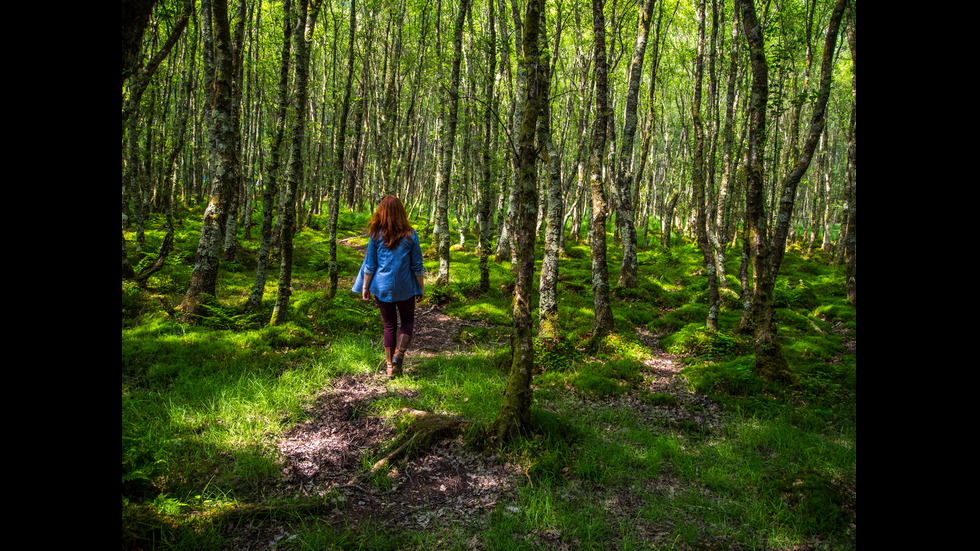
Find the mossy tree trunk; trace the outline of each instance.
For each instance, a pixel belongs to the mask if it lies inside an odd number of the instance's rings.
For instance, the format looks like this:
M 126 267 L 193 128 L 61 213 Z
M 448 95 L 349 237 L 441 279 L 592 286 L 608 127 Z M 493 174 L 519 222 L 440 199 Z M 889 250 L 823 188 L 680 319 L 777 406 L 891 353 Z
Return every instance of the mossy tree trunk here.
M 269 325 L 276 325 L 285 321 L 289 302 L 293 259 L 293 238 L 295 233 L 297 192 L 305 172 L 304 153 L 308 109 L 307 108 L 309 72 L 309 53 L 313 30 L 319 9 L 320 1 L 298 0 L 297 5 L 296 22 L 293 38 L 295 48 L 294 69 L 294 94 L 292 106 L 293 118 L 291 132 L 291 146 L 286 178 L 286 195 L 282 203 L 283 219 L 281 242 L 281 255 L 277 297 Z
M 606 59 L 605 42 L 604 0 L 592 0 L 594 42 L 595 84 L 596 93 L 595 100 L 596 119 L 594 119 L 589 166 L 590 171 L 589 175 L 592 194 L 592 219 L 590 235 L 594 313 L 595 317 L 590 341 L 588 346 L 589 350 L 596 350 L 613 329 L 614 323 L 610 301 L 609 279 L 607 267 L 606 225 L 609 209 L 603 175 L 602 161 L 607 149 L 606 141 L 607 129 L 611 117 L 608 96 L 608 68 Z
M 496 68 L 496 17 L 494 0 L 489 0 L 487 4 L 487 23 L 489 27 L 489 38 L 487 46 L 487 59 L 489 63 L 486 80 L 486 104 L 484 108 L 484 124 L 483 147 L 482 153 L 483 171 L 481 182 L 480 205 L 480 236 L 479 240 L 480 254 L 479 262 L 480 272 L 480 292 L 484 294 L 489 291 L 489 260 L 493 229 L 491 210 L 492 196 L 493 162 L 491 156 L 491 143 L 496 123 L 494 112 L 497 107 L 495 92 Z
M 848 161 L 847 178 L 849 184 L 847 189 L 848 197 L 847 235 L 845 246 L 846 270 L 846 284 L 848 300 L 856 307 L 856 3 L 851 2 L 850 10 L 848 42 L 852 60 L 852 95 L 851 114 L 849 126 Z
M 240 180 L 241 167 L 238 154 L 240 138 L 238 129 L 234 126 L 231 83 L 233 74 L 230 27 L 226 0 L 214 0 L 208 3 L 202 3 L 202 16 L 212 22 L 214 48 L 214 74 L 210 100 L 214 137 L 212 155 L 215 164 L 208 205 L 205 210 L 192 277 L 180 307 L 183 316 L 196 316 L 202 313 L 201 304 L 205 296 L 215 297 L 217 284 L 220 257 L 224 243 L 223 226 L 234 192 L 233 188 Z
M 560 337 L 557 284 L 559 267 L 559 250 L 563 220 L 564 220 L 560 158 L 554 140 L 551 124 L 551 113 L 550 102 L 546 99 L 542 104 L 542 112 L 538 122 L 539 144 L 543 149 L 545 164 L 548 168 L 548 193 L 546 205 L 546 223 L 544 253 L 539 281 L 539 337 L 546 339 L 556 339 Z M 553 72 L 550 63 L 551 58 L 546 34 L 545 15 L 541 12 L 541 69 L 545 73 L 542 78 L 542 96 L 549 99 Z M 560 26 L 556 33 L 556 51 L 560 42 Z
M 502 443 L 529 427 L 532 392 L 530 386 L 534 365 L 531 306 L 534 260 L 535 226 L 537 211 L 537 151 L 535 136 L 538 120 L 544 100 L 544 74 L 539 52 L 539 32 L 544 10 L 544 0 L 529 0 L 524 22 L 523 56 L 521 62 L 526 68 L 527 79 L 524 111 L 519 132 L 518 169 L 519 196 L 515 239 L 517 248 L 518 262 L 513 308 L 512 362 L 500 409 L 491 430 L 493 438 Z
M 796 378 L 776 337 L 773 300 L 775 282 L 784 253 L 798 184 L 809 165 L 822 132 L 830 88 L 837 35 L 848 0 L 838 0 L 831 15 L 827 30 L 821 67 L 821 82 L 811 117 L 809 133 L 797 161 L 782 180 L 778 213 L 771 237 L 767 228 L 763 184 L 763 154 L 766 136 L 766 109 L 768 98 L 768 65 L 765 57 L 763 32 L 752 0 L 740 0 L 741 19 L 750 49 L 752 80 L 746 162 L 746 218 L 750 255 L 753 271 L 753 295 L 750 315 L 742 318 L 750 324 L 754 333 L 756 357 L 755 372 L 770 380 L 791 381 Z
M 618 285 L 628 288 L 636 288 L 638 267 L 637 254 L 637 235 L 635 222 L 634 181 L 634 171 L 630 169 L 638 123 L 639 88 L 649 32 L 652 20 L 651 11 L 655 0 L 645 0 L 640 6 L 638 29 L 629 74 L 624 119 L 624 124 L 619 162 L 619 170 L 617 190 L 619 195 L 618 224 L 622 232 L 621 238 L 623 255 Z
M 449 113 L 443 131 L 441 147 L 437 205 L 437 214 L 439 267 L 436 285 L 446 287 L 449 283 L 449 271 L 451 243 L 448 214 L 453 153 L 455 148 L 459 104 L 460 70 L 462 55 L 462 39 L 465 20 L 470 0 L 462 0 L 455 21 L 453 44 L 453 57 L 450 80 L 447 92 L 447 98 Z
M 701 113 L 702 89 L 704 74 L 705 40 L 705 0 L 699 0 L 697 8 L 698 26 L 697 54 L 695 59 L 694 98 L 691 107 L 695 140 L 692 150 L 692 167 L 693 183 L 696 202 L 696 235 L 698 244 L 702 253 L 708 285 L 708 313 L 706 325 L 709 330 L 717 331 L 720 305 L 717 270 L 714 255 L 714 249 L 707 234 L 709 229 L 706 194 L 705 137 L 705 130 Z
M 246 304 L 246 311 L 257 312 L 261 306 L 266 283 L 272 240 L 275 199 L 279 190 L 279 172 L 282 144 L 284 138 L 286 117 L 288 105 L 288 82 L 291 52 L 292 16 L 291 0 L 284 0 L 283 5 L 284 14 L 282 29 L 282 54 L 278 85 L 279 103 L 273 140 L 269 156 L 269 161 L 263 175 L 264 184 L 262 201 L 263 207 L 263 219 L 262 223 L 256 273 L 252 290 Z
M 515 236 L 519 205 L 520 186 L 519 181 L 519 156 L 516 150 L 518 146 L 511 137 L 511 158 L 512 168 L 510 185 L 508 189 L 506 210 L 495 254 L 495 262 L 504 262 L 509 255 L 511 263 L 511 271 L 517 271 L 518 263 Z M 519 135 L 526 99 L 521 97 L 526 89 L 527 67 L 519 61 L 516 68 L 516 75 L 510 80 L 513 88 L 512 95 L 511 136 Z M 511 0 L 511 11 L 514 27 L 509 35 L 513 36 L 516 44 L 522 44 L 525 31 L 521 18 L 517 1 Z M 502 69 L 509 73 L 510 62 L 509 53 L 510 49 L 508 34 L 502 25 Z M 506 21 L 503 8 L 501 14 L 501 22 Z M 501 6 L 504 7 L 504 0 L 501 0 Z
M 334 169 L 331 175 L 333 182 L 331 191 L 328 223 L 330 247 L 330 258 L 329 263 L 330 285 L 328 293 L 330 297 L 335 297 L 339 279 L 339 268 L 337 260 L 337 232 L 340 204 L 340 191 L 343 178 L 347 128 L 350 106 L 355 60 L 356 4 L 356 0 L 352 0 L 350 7 L 350 22 L 349 26 L 347 79 L 342 102 L 340 106 L 340 118 L 338 126 Z

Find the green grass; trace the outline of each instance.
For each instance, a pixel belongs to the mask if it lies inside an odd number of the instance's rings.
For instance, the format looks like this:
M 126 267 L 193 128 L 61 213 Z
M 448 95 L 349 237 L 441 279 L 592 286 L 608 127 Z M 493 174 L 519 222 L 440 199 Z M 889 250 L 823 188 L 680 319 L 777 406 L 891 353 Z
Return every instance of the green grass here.
M 793 387 L 777 386 L 754 375 L 752 342 L 732 331 L 740 313 L 737 254 L 728 253 L 728 283 L 719 332 L 706 330 L 706 290 L 698 248 L 679 237 L 669 249 L 656 245 L 641 249 L 638 289 L 612 288 L 616 330 L 594 356 L 583 352 L 593 320 L 588 244 L 570 242 L 559 272 L 561 339 L 535 342 L 533 431 L 497 452 L 522 470 L 510 494 L 475 521 L 461 524 L 433 515 L 425 529 L 395 531 L 379 525 L 325 523 L 323 511 L 337 506 L 337 494 L 313 501 L 273 499 L 262 490 L 282 476 L 274 439 L 305 419 L 314 398 L 340 376 L 365 374 L 379 367 L 380 321 L 346 288 L 327 298 L 325 215 L 297 234 L 293 293 L 287 325 L 267 327 L 276 290 L 274 273 L 268 282 L 262 312 L 245 316 L 240 309 L 252 286 L 256 241 L 243 240 L 237 261 L 222 265 L 218 293 L 203 324 L 184 324 L 166 314 L 167 304 L 177 305 L 190 277 L 201 213 L 196 208 L 178 216 L 176 247 L 168 266 L 149 280 L 147 290 L 123 282 L 121 440 L 123 537 L 147 549 L 222 549 L 270 543 L 246 541 L 251 529 L 276 526 L 279 549 L 555 549 L 800 548 L 820 542 L 832 549 L 853 549 L 856 539 L 856 358 L 843 340 L 856 338 L 856 313 L 845 299 L 842 268 L 790 249 L 776 285 L 778 337 L 799 382 Z M 402 407 L 460 417 L 476 429 L 490 424 L 497 414 L 510 359 L 511 290 L 515 279 L 508 263 L 492 264 L 490 293 L 480 295 L 476 235 L 469 234 L 466 249 L 453 251 L 450 288 L 436 292 L 430 284 L 424 308 L 440 302 L 447 314 L 484 323 L 465 327 L 453 340 L 459 347 L 450 353 L 412 360 L 412 375 L 389 383 L 392 393 L 372 403 L 367 414 L 393 420 Z M 662 347 L 682 360 L 688 399 L 650 387 L 659 376 L 647 366 L 650 350 L 638 337 L 638 331 L 656 334 Z M 340 237 L 359 236 L 369 215 L 345 212 L 340 218 Z M 702 423 L 704 397 L 722 405 L 725 421 L 717 428 Z M 155 216 L 148 222 L 146 251 L 154 251 L 163 238 L 163 219 Z M 355 272 L 361 262 L 355 250 L 338 247 L 342 272 Z M 616 282 L 620 258 L 610 234 L 609 279 Z M 439 259 L 425 258 L 431 284 Z

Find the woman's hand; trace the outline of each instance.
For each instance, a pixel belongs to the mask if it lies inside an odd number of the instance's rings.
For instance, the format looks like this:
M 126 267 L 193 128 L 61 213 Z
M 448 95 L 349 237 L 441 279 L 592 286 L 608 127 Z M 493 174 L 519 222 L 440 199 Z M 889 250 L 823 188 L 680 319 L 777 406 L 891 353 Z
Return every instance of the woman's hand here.
M 365 274 L 363 279 L 362 292 L 362 301 L 370 301 L 371 297 L 371 294 L 369 290 L 371 282 L 373 278 L 373 274 L 369 275 Z

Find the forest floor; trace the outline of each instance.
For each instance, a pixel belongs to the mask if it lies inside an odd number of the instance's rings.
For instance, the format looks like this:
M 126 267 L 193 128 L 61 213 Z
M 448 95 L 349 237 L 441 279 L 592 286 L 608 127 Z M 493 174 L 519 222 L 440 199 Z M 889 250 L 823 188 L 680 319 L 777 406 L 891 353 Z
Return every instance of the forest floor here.
M 388 484 L 381 485 L 358 477 L 365 473 L 364 456 L 381 448 L 397 434 L 391 422 L 371 414 L 373 402 L 414 391 L 393 389 L 381 364 L 378 370 L 368 374 L 343 376 L 316 397 L 307 420 L 287 430 L 276 443 L 282 458 L 282 476 L 269 491 L 272 496 L 287 497 L 327 498 L 337 505 L 323 516 L 322 521 L 355 530 L 362 525 L 385 531 L 424 531 L 431 526 L 485 528 L 497 503 L 514 502 L 521 484 L 534 484 L 522 468 L 496 453 L 481 453 L 466 447 L 462 436 L 441 440 L 400 463 L 388 475 Z M 692 393 L 679 375 L 681 368 L 674 358 L 659 349 L 655 336 L 644 332 L 637 336 L 650 348 L 642 385 L 648 392 L 673 395 L 682 404 L 699 407 L 656 408 L 628 394 L 600 401 L 580 401 L 582 408 L 621 407 L 628 405 L 637 415 L 650 417 L 651 424 L 687 420 L 715 433 L 725 423 L 721 408 L 706 397 Z M 421 308 L 416 316 L 416 333 L 406 361 L 406 377 L 416 377 L 412 362 L 428 357 L 468 353 L 454 338 L 463 326 L 481 324 L 448 316 L 437 307 Z M 580 492 L 589 500 L 602 499 L 608 512 L 629 522 L 640 503 L 626 488 L 612 489 L 572 485 L 569 492 Z M 269 545 L 289 536 L 285 527 L 271 523 L 248 524 L 235 527 L 230 539 L 245 548 L 252 544 Z M 525 536 L 539 538 L 547 547 L 559 549 L 575 548 L 574 542 L 563 541 L 560 533 L 544 533 Z M 666 474 L 657 481 L 655 490 L 674 494 L 682 482 Z M 641 526 L 636 531 L 653 543 L 667 536 L 669 532 Z M 480 542 L 473 537 L 471 548 L 480 549 Z M 679 414 L 687 419 L 670 419 Z

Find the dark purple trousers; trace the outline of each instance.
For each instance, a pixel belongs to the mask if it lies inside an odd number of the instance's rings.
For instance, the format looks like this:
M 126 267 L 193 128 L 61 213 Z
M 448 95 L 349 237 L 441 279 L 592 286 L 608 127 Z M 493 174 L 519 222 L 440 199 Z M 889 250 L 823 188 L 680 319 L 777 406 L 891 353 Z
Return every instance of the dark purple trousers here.
M 395 348 L 396 344 L 396 333 L 406 334 L 412 336 L 414 327 L 415 305 L 415 298 L 395 302 L 383 302 L 376 299 L 378 305 L 380 310 L 384 326 L 384 348 Z M 399 331 L 398 325 L 399 317 L 401 322 L 401 327 Z

